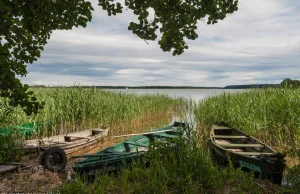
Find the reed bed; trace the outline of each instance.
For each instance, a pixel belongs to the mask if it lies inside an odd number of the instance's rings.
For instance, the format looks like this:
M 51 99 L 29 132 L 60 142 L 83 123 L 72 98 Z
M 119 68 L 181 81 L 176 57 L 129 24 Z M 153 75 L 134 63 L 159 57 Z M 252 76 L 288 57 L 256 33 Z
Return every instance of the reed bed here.
M 203 133 L 208 133 L 211 125 L 218 121 L 223 121 L 236 128 L 242 129 L 248 133 L 255 136 L 271 145 L 289 149 L 299 147 L 300 143 L 300 95 L 300 89 L 290 89 L 270 88 L 268 89 L 252 89 L 241 92 L 233 93 L 224 93 L 220 95 L 204 99 L 201 103 L 198 104 L 194 111 L 196 120 L 199 125 L 207 129 Z
M 291 145 L 298 145 L 297 141 L 299 125 L 299 105 L 300 90 L 274 89 L 260 89 L 258 90 L 246 90 L 242 92 L 228 94 L 226 93 L 213 97 L 207 98 L 198 104 L 190 103 L 186 103 L 185 111 L 194 110 L 194 115 L 193 119 L 197 125 L 197 130 L 192 132 L 191 139 L 177 139 L 176 146 L 170 147 L 165 147 L 158 144 L 151 147 L 146 160 L 150 162 L 150 166 L 146 168 L 143 161 L 131 164 L 120 171 L 117 176 L 108 174 L 99 175 L 93 184 L 87 184 L 83 177 L 77 177 L 77 180 L 70 183 L 64 183 L 58 191 L 64 193 L 80 192 L 81 193 L 299 193 L 299 173 L 294 173 L 298 168 L 293 169 L 292 173 L 288 173 L 289 183 L 293 183 L 293 187 L 288 187 L 270 184 L 270 182 L 254 178 L 252 174 L 244 173 L 239 169 L 235 170 L 230 162 L 227 168 L 220 168 L 212 163 L 209 152 L 204 144 L 211 125 L 218 121 L 225 121 L 230 125 L 243 130 L 273 145 L 293 147 Z
M 84 177 L 77 177 L 77 179 L 70 182 L 64 182 L 58 190 L 59 193 L 141 193 L 145 194 L 160 193 L 186 193 L 190 194 L 195 193 L 222 194 L 231 193 L 250 193 L 254 194 L 267 193 L 279 193 L 284 190 L 266 181 L 255 179 L 252 174 L 244 173 L 240 169 L 235 170 L 231 164 L 228 168 L 220 169 L 211 162 L 209 153 L 205 148 L 198 145 L 199 139 L 193 138 L 188 141 L 179 137 L 178 139 L 172 141 L 173 146 L 169 146 L 161 143 L 152 144 L 146 156 L 140 161 L 134 162 L 120 170 L 119 174 L 100 174 L 93 183 L 87 182 Z M 150 163 L 150 166 L 146 165 Z
M 135 118 L 142 117 L 148 114 L 166 112 L 179 101 L 175 100 L 165 95 L 140 95 L 116 93 L 99 89 L 75 87 L 76 88 L 48 88 L 32 89 L 36 95 L 39 101 L 44 101 L 46 104 L 43 110 L 41 110 L 37 115 L 27 116 L 25 115 L 20 107 L 16 108 L 12 108 L 8 106 L 8 102 L 3 99 L 0 99 L 0 120 L 0 127 L 7 126 L 14 126 L 30 122 L 36 122 L 41 123 L 42 132 L 41 136 L 49 136 L 57 134 L 71 132 L 96 127 L 109 127 L 124 122 L 129 122 Z

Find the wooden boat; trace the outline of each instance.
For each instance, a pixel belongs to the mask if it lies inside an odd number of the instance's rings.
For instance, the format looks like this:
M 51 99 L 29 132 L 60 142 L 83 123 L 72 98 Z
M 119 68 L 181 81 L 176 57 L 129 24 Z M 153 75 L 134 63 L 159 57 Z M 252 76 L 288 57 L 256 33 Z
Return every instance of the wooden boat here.
M 13 162 L 9 162 L 5 163 L 1 163 L 0 166 L 0 174 L 3 173 L 15 171 L 19 173 L 22 171 L 22 168 L 28 168 L 28 166 L 27 165 L 23 163 Z
M 14 165 L 2 165 L 1 163 L 0 168 L 0 174 L 3 173 L 13 171 L 18 169 L 18 166 Z
M 108 135 L 108 133 L 109 129 L 90 129 L 88 130 L 87 130 L 75 132 L 49 137 L 38 139 L 25 140 L 23 147 L 25 151 L 30 153 L 35 152 L 38 146 L 43 150 L 45 150 L 50 147 L 59 147 L 64 150 L 65 154 L 70 154 L 74 152 L 78 151 L 88 146 L 90 146 L 96 143 L 102 138 Z
M 14 134 L 15 131 L 17 135 L 25 138 L 26 139 L 31 139 L 34 134 L 38 135 L 42 133 L 43 131 L 43 125 L 45 125 L 41 122 L 29 122 L 29 123 L 13 126 L 9 126 L 2 128 L 0 128 L 0 135 L 5 136 L 13 136 Z M 52 123 L 49 121 L 50 122 L 46 123 L 48 126 Z
M 175 122 L 173 125 L 166 126 L 162 128 L 154 130 L 148 133 L 143 133 L 138 135 L 134 134 L 134 136 L 128 138 L 123 141 L 105 149 L 93 155 L 75 156 L 75 158 L 85 158 L 84 160 L 77 162 L 73 166 L 74 171 L 82 175 L 85 175 L 92 178 L 97 174 L 105 172 L 115 172 L 121 168 L 123 164 L 129 163 L 142 157 L 147 153 L 149 143 L 153 141 L 163 141 L 177 137 L 179 132 L 183 132 L 182 128 L 185 126 L 184 123 Z
M 269 179 L 273 181 L 273 183 L 279 184 L 281 183 L 283 171 L 286 165 L 284 160 L 285 154 L 278 153 L 270 147 L 259 140 L 246 134 L 223 123 L 220 123 L 213 126 L 210 133 L 209 143 L 209 147 L 213 158 L 215 162 L 222 165 L 226 165 L 229 157 L 233 164 L 235 168 L 241 167 L 245 171 L 252 171 L 255 175 L 260 177 Z

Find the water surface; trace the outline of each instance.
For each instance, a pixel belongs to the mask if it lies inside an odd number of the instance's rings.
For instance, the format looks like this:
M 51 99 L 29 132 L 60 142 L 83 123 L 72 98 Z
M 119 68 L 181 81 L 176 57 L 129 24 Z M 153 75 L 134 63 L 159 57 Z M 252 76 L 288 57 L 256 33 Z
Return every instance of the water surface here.
M 182 97 L 186 98 L 199 102 L 199 100 L 206 99 L 204 98 L 211 96 L 215 96 L 224 93 L 228 93 L 242 91 L 241 89 L 106 89 L 104 90 L 111 91 L 120 92 L 124 93 L 137 94 L 143 95 L 144 94 L 164 94 L 169 96 L 173 98 L 178 98 Z

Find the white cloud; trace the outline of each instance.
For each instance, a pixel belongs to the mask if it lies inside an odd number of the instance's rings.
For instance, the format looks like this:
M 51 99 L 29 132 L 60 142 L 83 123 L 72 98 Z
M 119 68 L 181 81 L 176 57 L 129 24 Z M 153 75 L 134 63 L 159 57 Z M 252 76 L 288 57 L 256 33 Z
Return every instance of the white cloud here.
M 188 40 L 189 49 L 180 56 L 173 57 L 171 53 L 162 51 L 156 41 L 148 41 L 149 45 L 127 30 L 128 24 L 137 18 L 129 11 L 125 11 L 122 15 L 108 17 L 106 12 L 97 6 L 97 1 L 92 1 L 95 6 L 92 22 L 88 24 L 87 28 L 77 28 L 70 31 L 55 31 L 38 62 L 28 65 L 30 73 L 26 78 L 22 78 L 24 83 L 37 84 L 71 85 L 79 82 L 83 85 L 179 85 L 206 86 L 222 86 L 236 84 L 265 83 L 277 83 L 287 76 L 293 79 L 299 78 L 298 62 L 300 58 L 300 33 L 300 4 L 290 0 L 239 0 L 239 10 L 218 23 L 214 25 L 207 25 L 203 22 L 199 22 L 198 27 L 199 38 L 194 41 Z

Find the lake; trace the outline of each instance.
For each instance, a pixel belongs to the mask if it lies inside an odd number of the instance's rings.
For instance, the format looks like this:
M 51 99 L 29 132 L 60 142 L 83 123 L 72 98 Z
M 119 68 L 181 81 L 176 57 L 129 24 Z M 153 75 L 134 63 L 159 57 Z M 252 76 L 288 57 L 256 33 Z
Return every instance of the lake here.
M 231 93 L 233 92 L 244 91 L 240 89 L 105 89 L 105 90 L 125 93 L 138 94 L 142 95 L 143 94 L 164 94 L 169 96 L 173 98 L 177 98 L 182 97 L 190 99 L 195 101 L 198 102 L 203 99 L 210 96 L 215 96 L 224 93 Z
M 120 92 L 130 94 L 136 94 L 140 95 L 147 94 L 164 94 L 169 96 L 173 98 L 179 98 L 181 97 L 193 100 L 197 103 L 206 98 L 211 96 L 215 96 L 221 94 L 225 92 L 226 93 L 239 92 L 244 90 L 241 89 L 103 89 L 109 91 Z M 192 112 L 189 112 L 183 117 L 179 115 L 174 114 L 172 120 L 169 121 L 170 123 L 171 124 L 176 121 L 188 122 L 193 124 L 196 125 L 194 121 L 194 116 Z

